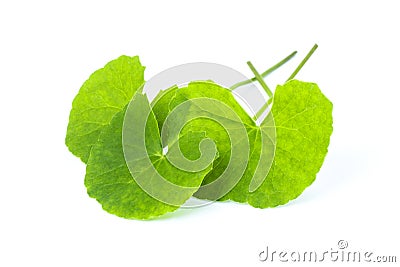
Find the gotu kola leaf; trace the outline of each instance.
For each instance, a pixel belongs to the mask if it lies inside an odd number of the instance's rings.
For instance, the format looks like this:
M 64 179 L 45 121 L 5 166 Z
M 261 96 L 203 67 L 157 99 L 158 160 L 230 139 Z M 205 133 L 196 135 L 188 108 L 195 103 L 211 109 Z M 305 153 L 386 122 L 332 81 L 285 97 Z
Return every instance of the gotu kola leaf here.
M 195 172 L 188 172 L 178 169 L 169 162 L 163 152 L 159 130 L 146 96 L 138 92 L 134 97 L 131 103 L 125 109 L 114 116 L 109 126 L 105 127 L 97 142 L 93 147 L 88 161 L 85 180 L 85 184 L 89 195 L 97 200 L 102 206 L 108 212 L 124 218 L 147 219 L 161 215 L 176 209 L 186 201 L 198 189 L 205 175 L 211 168 L 212 162 L 202 170 Z M 191 146 L 192 138 L 203 133 L 191 132 L 179 137 L 181 145 Z M 185 156 L 190 159 L 192 151 L 188 151 Z M 162 183 L 158 180 L 160 176 L 164 179 Z M 124 119 L 129 113 L 129 120 Z M 160 187 L 165 190 L 160 192 Z M 128 136 L 124 140 L 123 135 Z M 169 201 L 163 201 L 166 197 Z
M 253 139 L 257 138 L 257 127 L 254 122 L 235 99 L 229 90 L 212 82 L 204 81 L 191 82 L 187 87 L 181 88 L 173 87 L 159 94 L 157 98 L 152 102 L 153 109 L 160 127 L 166 127 L 164 123 L 170 112 L 174 112 L 176 107 L 187 102 L 194 104 L 196 99 L 204 98 L 213 99 L 213 104 L 207 107 L 211 111 L 205 116 L 199 113 L 197 119 L 193 120 L 184 116 L 187 112 L 183 112 L 180 119 L 188 122 L 182 129 L 182 134 L 191 131 L 204 131 L 207 137 L 213 140 L 216 144 L 219 156 L 215 161 L 213 165 L 213 169 L 207 174 L 200 189 L 196 192 L 195 196 L 203 199 L 216 200 L 222 197 L 234 187 L 239 182 L 245 177 L 253 177 L 256 169 L 246 168 L 247 164 L 254 161 L 253 159 L 257 153 L 253 153 Z M 240 118 L 240 122 L 237 127 L 241 127 L 245 133 L 245 136 L 237 134 L 233 131 L 229 131 L 215 118 L 226 116 L 227 111 L 222 110 L 221 107 L 226 107 Z M 250 144 L 237 152 L 232 150 L 234 144 L 244 142 Z M 245 164 L 235 159 L 242 155 L 249 155 Z M 264 145 L 269 142 L 265 139 Z M 241 177 L 235 178 L 239 173 Z M 266 168 L 268 162 L 264 162 Z M 171 138 L 166 135 L 166 139 Z M 236 170 L 232 173 L 232 169 Z
M 272 110 L 259 127 L 255 125 L 255 121 L 249 121 L 245 123 L 250 144 L 250 159 L 241 179 L 231 191 L 219 200 L 225 200 L 229 199 L 239 202 L 247 202 L 256 207 L 265 208 L 284 204 L 298 196 L 308 186 L 313 182 L 324 160 L 332 131 L 332 104 L 322 93 L 316 84 L 291 80 L 282 86 L 278 86 L 274 95 Z M 188 99 L 206 95 L 229 103 L 234 110 L 241 114 L 242 109 L 238 106 L 230 93 L 217 86 L 212 87 L 212 93 L 208 94 L 206 90 L 190 85 L 184 89 L 172 88 L 163 93 L 159 98 L 159 102 L 153 103 L 153 108 L 161 128 L 166 114 L 173 109 L 179 99 Z M 203 183 L 217 179 L 229 162 L 226 156 L 230 154 L 229 147 L 219 144 L 219 157 L 214 164 L 214 169 L 208 173 Z M 213 134 L 213 129 L 205 119 L 188 123 L 187 129 L 196 131 L 203 130 L 212 138 L 216 138 L 217 143 L 226 143 L 227 138 Z M 211 199 L 213 194 L 203 190 L 199 195 L 199 191 L 194 195 L 201 198 Z M 251 190 L 251 183 L 255 180 L 262 181 L 261 186 L 255 191 Z M 269 169 L 270 163 L 272 166 L 270 172 L 264 172 Z M 265 170 L 259 171 L 260 166 Z M 263 173 L 267 176 L 260 177 Z M 225 100 L 230 98 L 231 102 Z M 165 105 L 168 101 L 169 105 Z M 269 161 L 273 158 L 273 162 Z
M 214 121 L 223 126 L 223 130 L 235 137 L 231 145 L 231 166 L 227 165 L 225 177 L 213 183 L 213 193 L 223 195 L 220 191 L 229 186 L 233 187 L 232 181 L 239 180 L 247 164 L 248 155 L 242 151 L 248 151 L 247 134 L 240 117 L 226 105 L 210 98 L 202 97 L 187 100 L 179 104 L 169 115 L 165 122 L 167 140 L 162 143 L 157 123 L 146 97 L 140 93 L 136 93 L 132 101 L 128 106 L 125 112 L 118 113 L 113 119 L 110 126 L 106 127 L 91 152 L 87 166 L 87 172 L 85 180 L 89 195 L 97 199 L 107 211 L 122 217 L 144 219 L 160 215 L 173 210 L 181 205 L 198 190 L 204 178 L 219 155 L 216 150 L 217 145 L 210 140 L 207 131 L 195 128 L 181 131 L 182 127 L 186 127 L 186 120 L 195 121 L 199 117 Z M 194 84 L 203 88 L 209 88 L 210 84 L 206 82 Z M 168 153 L 163 156 L 163 147 L 168 144 Z
M 164 122 L 170 112 L 172 111 L 183 102 L 194 99 L 207 97 L 227 106 L 240 117 L 242 125 L 245 128 L 247 136 L 245 138 L 227 133 L 223 127 L 214 121 L 204 117 L 200 117 L 195 120 L 191 120 L 185 119 L 189 122 L 182 129 L 183 133 L 190 131 L 204 131 L 208 137 L 212 139 L 217 145 L 219 157 L 215 160 L 213 168 L 206 176 L 200 189 L 194 196 L 199 198 L 212 200 L 223 199 L 232 199 L 238 202 L 247 202 L 247 192 L 251 181 L 259 181 L 259 184 L 267 174 L 272 162 L 274 151 L 275 128 L 273 128 L 273 117 L 268 117 L 261 126 L 257 126 L 256 124 L 236 100 L 231 91 L 221 86 L 214 83 L 197 81 L 189 83 L 187 87 L 180 88 L 174 87 L 160 93 L 152 103 L 154 112 L 160 127 L 165 127 Z M 208 185 L 220 179 L 229 173 L 226 168 L 235 168 L 236 162 L 231 160 L 232 156 L 231 143 L 241 142 L 245 139 L 249 144 L 248 148 L 239 151 L 239 154 L 248 154 L 249 156 L 246 166 L 236 166 L 237 171 L 243 168 L 242 177 L 238 180 L 232 179 L 235 183 L 237 189 L 229 192 L 234 187 L 230 185 L 225 185 L 225 188 L 230 188 L 223 195 L 217 194 L 218 190 Z M 219 112 L 219 116 L 224 116 L 224 112 Z M 242 190 L 245 186 L 246 190 Z M 223 187 L 220 183 L 219 186 Z
M 86 163 L 92 146 L 96 143 L 99 135 L 104 127 L 108 125 L 114 115 L 122 110 L 125 105 L 130 101 L 137 90 L 141 87 L 144 82 L 144 68 L 141 64 L 138 57 L 121 56 L 105 65 L 104 68 L 95 71 L 85 82 L 80 89 L 72 104 L 66 138 L 65 142 L 70 151 Z
M 261 208 L 272 207 L 284 204 L 293 199 L 297 198 L 314 180 L 322 165 L 327 152 L 331 134 L 333 130 L 332 108 L 332 104 L 322 93 L 317 84 L 292 80 L 276 88 L 273 100 L 272 113 L 274 117 L 277 137 L 276 140 L 276 150 L 274 160 L 270 171 L 263 183 L 256 191 L 248 194 L 248 201 L 252 206 Z

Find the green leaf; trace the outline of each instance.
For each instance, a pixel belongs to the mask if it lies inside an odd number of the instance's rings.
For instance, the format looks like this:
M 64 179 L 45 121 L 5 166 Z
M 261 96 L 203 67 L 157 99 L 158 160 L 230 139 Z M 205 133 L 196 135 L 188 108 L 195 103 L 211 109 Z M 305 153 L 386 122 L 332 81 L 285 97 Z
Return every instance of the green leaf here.
M 87 162 L 91 148 L 96 142 L 100 133 L 109 123 L 114 115 L 122 110 L 125 105 L 130 101 L 137 90 L 141 87 L 144 82 L 144 68 L 141 64 L 138 57 L 121 56 L 105 65 L 105 67 L 94 72 L 80 89 L 72 104 L 66 138 L 65 142 L 70 151 L 84 162 Z
M 227 104 L 243 119 L 247 132 L 250 149 L 250 156 L 247 167 L 240 180 L 233 189 L 219 200 L 233 200 L 237 202 L 248 202 L 253 206 L 262 208 L 275 206 L 283 204 L 296 197 L 308 186 L 312 183 L 324 160 L 332 131 L 332 104 L 321 92 L 316 84 L 292 80 L 276 89 L 272 111 L 258 127 L 255 124 L 236 101 L 230 93 L 220 86 L 214 85 L 206 87 L 199 82 L 191 83 L 185 88 L 172 88 L 162 93 L 158 102 L 153 102 L 153 109 L 161 128 L 166 115 L 183 101 L 205 96 L 216 99 Z M 181 131 L 204 131 L 208 137 L 214 140 L 217 144 L 219 156 L 214 163 L 214 167 L 207 175 L 203 181 L 203 185 L 216 180 L 224 171 L 228 165 L 231 154 L 228 136 L 223 134 L 224 129 L 220 129 L 211 122 L 203 118 L 188 123 Z M 211 199 L 211 194 L 204 190 L 194 195 L 200 198 Z
M 241 190 L 241 184 L 247 188 L 252 179 L 258 180 L 261 173 L 266 175 L 271 164 L 274 150 L 274 128 L 258 127 L 251 118 L 235 99 L 231 91 L 214 83 L 198 81 L 192 82 L 186 87 L 180 88 L 174 87 L 160 93 L 157 98 L 153 101 L 152 106 L 160 127 L 165 127 L 164 122 L 167 115 L 183 102 L 200 98 L 208 98 L 216 101 L 214 114 L 208 114 L 210 117 L 204 116 L 195 120 L 183 119 L 188 122 L 182 129 L 183 133 L 190 131 L 205 131 L 207 137 L 213 140 L 216 144 L 219 157 L 215 160 L 213 169 L 207 174 L 200 189 L 194 196 L 204 199 L 216 200 L 216 196 L 220 198 L 233 188 L 232 183 L 237 184 L 240 189 L 228 194 L 224 198 L 228 197 L 240 202 L 246 202 L 247 198 L 247 191 Z M 228 130 L 211 118 L 217 116 L 226 116 L 226 112 L 217 108 L 226 106 L 240 118 L 240 125 L 246 132 L 246 136 L 230 134 Z M 245 165 L 235 166 L 235 163 L 231 161 L 241 154 L 250 155 Z M 244 142 L 250 144 L 238 153 L 232 151 L 232 144 Z M 225 186 L 220 184 L 223 182 L 215 183 L 215 186 L 208 185 L 220 180 L 224 181 L 227 175 L 232 176 L 230 182 L 226 182 Z M 243 177 L 239 180 L 234 177 L 241 172 Z M 218 186 L 227 190 L 216 191 L 214 187 Z M 235 174 L 230 174 L 229 169 L 236 168 Z M 260 158 L 260 152 L 263 149 L 262 158 Z M 258 164 L 259 160 L 263 160 L 263 164 Z M 265 176 L 261 176 L 260 184 Z M 222 195 L 219 193 L 223 191 L 227 191 Z M 169 138 L 166 134 L 165 139 Z M 263 136 L 263 142 L 260 141 Z
M 188 87 L 178 88 L 174 87 L 160 93 L 152 104 L 154 112 L 160 127 L 166 129 L 167 134 L 163 135 L 163 140 L 166 144 L 175 139 L 167 133 L 172 129 L 178 129 L 173 124 L 165 125 L 165 120 L 171 112 L 176 112 L 175 109 L 184 103 L 192 103 L 190 108 L 193 113 L 197 113 L 197 119 L 187 117 L 188 111 L 180 111 L 181 115 L 179 119 L 186 122 L 185 126 L 181 128 L 181 133 L 184 134 L 189 131 L 199 132 L 204 131 L 206 137 L 214 141 L 218 151 L 218 158 L 215 159 L 212 170 L 207 174 L 200 189 L 194 196 L 204 199 L 216 200 L 225 195 L 228 191 L 232 189 L 246 171 L 251 142 L 248 139 L 248 131 L 252 131 L 256 128 L 255 123 L 235 99 L 230 90 L 208 81 L 198 81 L 189 83 Z M 194 104 L 196 99 L 207 99 L 212 100 L 204 107 L 200 109 Z M 247 159 L 244 163 L 243 160 L 244 155 Z M 228 113 L 233 113 L 237 118 L 232 115 Z M 240 145 L 241 149 L 237 149 Z
M 176 167 L 167 160 L 168 155 L 163 155 L 159 130 L 146 96 L 137 92 L 128 107 L 114 116 L 109 126 L 105 127 L 97 142 L 93 147 L 88 162 L 85 183 L 89 195 L 97 200 L 107 212 L 126 218 L 149 219 L 175 210 L 197 191 L 206 173 L 210 171 L 212 164 L 207 165 L 205 169 L 197 172 L 187 172 Z M 192 146 L 193 139 L 197 139 L 204 133 L 198 132 L 189 132 L 179 137 L 180 146 Z M 196 152 L 187 149 L 186 158 L 196 158 Z M 158 200 L 167 198 L 171 204 Z M 171 151 L 176 151 L 173 143 Z M 164 180 L 160 181 L 161 176 Z
M 248 131 L 248 137 L 251 143 L 251 154 L 246 171 L 237 185 L 226 195 L 219 200 L 231 200 L 242 203 L 247 202 L 249 193 L 257 190 L 262 183 L 269 172 L 275 155 L 276 139 L 276 131 L 274 118 L 270 112 L 269 114 L 260 125 L 255 127 L 250 131 Z
M 261 208 L 272 207 L 284 204 L 293 199 L 297 198 L 314 180 L 322 165 L 327 152 L 331 134 L 333 130 L 332 107 L 332 103 L 323 95 L 318 86 L 314 83 L 303 82 L 295 80 L 291 80 L 282 86 L 278 86 L 275 92 L 273 102 L 272 113 L 274 116 L 277 138 L 275 157 L 270 172 L 260 187 L 254 192 L 248 194 L 248 201 L 252 206 Z

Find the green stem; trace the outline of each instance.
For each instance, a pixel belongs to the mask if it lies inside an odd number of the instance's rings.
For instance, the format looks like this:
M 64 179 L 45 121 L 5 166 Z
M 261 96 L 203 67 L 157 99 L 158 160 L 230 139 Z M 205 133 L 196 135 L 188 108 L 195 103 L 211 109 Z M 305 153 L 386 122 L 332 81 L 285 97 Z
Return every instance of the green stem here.
M 315 44 L 298 66 L 295 70 L 287 80 L 288 81 L 293 79 L 301 69 L 304 65 L 309 59 L 318 47 L 318 46 L 319 45 Z
M 255 121 L 264 113 L 267 108 L 272 102 L 273 97 L 267 100 L 267 101 L 259 110 L 253 117 L 254 122 Z
M 262 73 L 261 76 L 264 77 L 268 75 L 286 63 L 296 55 L 297 51 L 294 51 L 288 56 L 279 62 Z M 240 82 L 235 84 L 230 87 L 230 90 L 234 90 L 239 87 L 248 84 L 257 80 L 256 77 L 253 77 L 253 78 L 243 81 Z
M 263 78 L 258 72 L 250 61 L 247 62 L 247 63 L 249 67 L 255 76 L 255 77 L 260 84 L 263 88 L 269 97 L 272 97 L 272 92 L 268 87 Z

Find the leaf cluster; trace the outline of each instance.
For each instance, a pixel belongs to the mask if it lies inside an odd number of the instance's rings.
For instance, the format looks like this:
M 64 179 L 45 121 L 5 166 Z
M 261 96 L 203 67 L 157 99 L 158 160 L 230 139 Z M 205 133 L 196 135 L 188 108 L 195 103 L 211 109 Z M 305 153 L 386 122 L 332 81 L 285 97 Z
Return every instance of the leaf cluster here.
M 137 57 L 121 56 L 93 73 L 80 89 L 73 102 L 65 141 L 69 150 L 86 164 L 85 186 L 89 195 L 97 200 L 107 212 L 126 218 L 149 219 L 176 210 L 192 196 L 202 199 L 222 201 L 227 200 L 249 204 L 258 208 L 276 207 L 296 198 L 314 181 L 327 153 L 332 127 L 332 104 L 323 94 L 316 84 L 292 79 L 276 88 L 268 104 L 271 110 L 261 123 L 256 123 L 256 118 L 250 116 L 236 100 L 231 90 L 237 87 L 225 88 L 210 81 L 194 81 L 183 87 L 174 86 L 162 92 L 150 103 L 146 95 L 142 93 L 144 81 L 144 68 Z M 257 73 L 251 82 L 262 76 Z

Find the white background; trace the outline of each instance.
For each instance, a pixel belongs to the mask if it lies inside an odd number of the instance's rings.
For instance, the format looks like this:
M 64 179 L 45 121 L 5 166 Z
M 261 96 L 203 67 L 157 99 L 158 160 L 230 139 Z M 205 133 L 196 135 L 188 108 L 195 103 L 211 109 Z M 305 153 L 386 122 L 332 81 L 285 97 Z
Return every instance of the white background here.
M 396 255 L 399 263 L 399 155 L 398 100 L 400 90 L 398 81 L 400 56 L 399 26 L 400 20 L 398 2 L 392 1 L 144 1 L 2 1 L 0 5 L 0 116 L 1 120 L 0 143 L 1 163 L 0 206 L 0 266 L 266 266 L 272 263 L 258 261 L 258 255 L 267 245 L 274 250 L 331 250 L 340 239 L 348 241 L 350 250 L 372 251 L 380 255 Z M 159 220 L 147 221 L 125 220 L 104 212 L 96 201 L 87 196 L 83 182 L 86 166 L 67 151 L 64 141 L 72 99 L 92 72 L 120 55 L 139 55 L 146 68 L 146 79 L 171 66 L 189 62 L 203 61 L 224 64 L 251 76 L 245 61 L 250 60 L 261 72 L 294 50 L 300 51 L 295 59 L 266 80 L 273 87 L 285 79 L 315 42 L 319 44 L 318 50 L 296 78 L 316 82 L 334 105 L 334 131 L 326 160 L 315 182 L 297 199 L 282 207 L 262 210 L 234 203 L 219 203 L 200 209 L 178 211 Z

